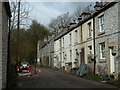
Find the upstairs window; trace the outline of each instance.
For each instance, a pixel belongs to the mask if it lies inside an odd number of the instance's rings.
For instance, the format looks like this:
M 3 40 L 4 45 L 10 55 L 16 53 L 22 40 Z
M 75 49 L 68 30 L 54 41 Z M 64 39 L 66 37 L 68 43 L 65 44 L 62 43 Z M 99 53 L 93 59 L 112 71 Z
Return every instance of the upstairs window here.
M 62 47 L 61 39 L 59 40 L 60 48 Z
M 92 33 L 92 29 L 91 31 L 92 27 L 91 29 L 91 23 L 92 22 L 88 23 L 88 36 L 91 37 Z
M 72 43 L 71 33 L 69 34 L 70 38 L 70 46 Z
M 78 34 L 77 36 L 78 33 L 76 29 L 75 34 L 75 43 L 77 43 L 77 42 Z
M 63 38 L 63 49 L 64 47 L 64 36 Z
M 70 50 L 70 61 L 72 61 L 72 50 Z
M 99 17 L 99 24 L 100 32 L 103 32 L 104 30 L 104 15 L 103 15 Z

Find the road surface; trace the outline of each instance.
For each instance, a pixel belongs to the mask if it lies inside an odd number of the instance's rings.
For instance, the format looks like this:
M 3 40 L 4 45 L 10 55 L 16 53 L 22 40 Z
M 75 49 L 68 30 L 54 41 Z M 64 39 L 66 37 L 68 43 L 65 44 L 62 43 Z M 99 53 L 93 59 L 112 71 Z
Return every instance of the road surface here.
M 50 69 L 44 69 L 46 68 L 42 69 L 44 68 L 40 69 L 39 73 L 37 74 L 33 74 L 31 77 L 25 76 L 18 77 L 18 79 L 14 88 L 116 88 L 115 86 L 109 85 L 105 83 L 91 80 L 84 79 L 76 76 L 71 75 L 58 71 L 54 71 Z

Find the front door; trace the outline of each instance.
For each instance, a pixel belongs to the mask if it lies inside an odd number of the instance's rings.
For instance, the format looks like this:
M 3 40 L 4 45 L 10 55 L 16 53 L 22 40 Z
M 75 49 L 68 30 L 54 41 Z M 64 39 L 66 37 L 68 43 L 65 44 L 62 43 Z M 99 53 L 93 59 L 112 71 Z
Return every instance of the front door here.
M 85 59 L 84 54 L 85 56 L 84 48 L 82 48 L 81 51 L 80 55 L 81 59 L 81 63 L 85 63 L 84 57 Z
M 110 47 L 110 73 L 111 75 L 114 71 L 115 73 L 115 66 L 114 63 L 115 65 L 114 60 L 114 56 L 112 54 L 112 49 Z

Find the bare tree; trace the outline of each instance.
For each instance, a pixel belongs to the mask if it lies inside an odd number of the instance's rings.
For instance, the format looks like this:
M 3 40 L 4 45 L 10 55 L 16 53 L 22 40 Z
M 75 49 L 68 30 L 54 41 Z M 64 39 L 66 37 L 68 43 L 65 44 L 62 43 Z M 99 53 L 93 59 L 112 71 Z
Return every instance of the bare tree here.
M 20 26 L 23 27 L 28 27 L 29 25 L 29 23 L 27 22 L 31 21 L 30 16 L 31 15 L 29 15 L 32 10 L 31 8 L 30 10 L 29 4 L 26 2 L 21 2 L 20 7 Z M 16 28 L 17 26 L 17 22 L 18 12 L 17 14 L 18 10 L 18 4 L 17 0 L 15 0 L 15 1 L 10 3 L 11 7 L 12 18 L 11 19 L 11 30 Z
M 81 14 L 83 10 L 81 6 L 79 6 L 76 10 L 74 14 L 76 20 L 77 19 L 78 19 Z
M 92 15 L 93 11 L 93 6 L 91 4 L 85 7 L 83 7 L 79 6 L 74 13 L 75 20 L 76 19 L 78 19 L 83 12 L 91 13 Z
M 64 14 L 57 17 L 57 18 L 52 20 L 49 25 L 50 30 L 53 31 L 59 30 L 61 27 L 65 27 L 70 23 L 71 19 L 68 12 Z

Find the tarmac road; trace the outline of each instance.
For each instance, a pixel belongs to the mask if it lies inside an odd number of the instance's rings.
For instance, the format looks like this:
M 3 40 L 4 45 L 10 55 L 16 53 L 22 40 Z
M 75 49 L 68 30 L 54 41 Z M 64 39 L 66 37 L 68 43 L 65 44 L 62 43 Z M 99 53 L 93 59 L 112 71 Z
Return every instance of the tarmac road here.
M 46 68 L 42 69 L 44 68 L 40 69 L 39 73 L 35 74 L 34 73 L 31 77 L 25 76 L 18 77 L 18 79 L 14 88 L 118 88 L 115 86 L 109 85 L 105 83 L 91 80 L 84 79 L 76 76 L 71 75 L 58 71 L 53 71 L 50 69 L 44 69 Z

